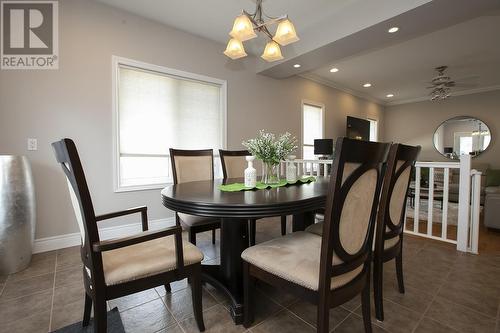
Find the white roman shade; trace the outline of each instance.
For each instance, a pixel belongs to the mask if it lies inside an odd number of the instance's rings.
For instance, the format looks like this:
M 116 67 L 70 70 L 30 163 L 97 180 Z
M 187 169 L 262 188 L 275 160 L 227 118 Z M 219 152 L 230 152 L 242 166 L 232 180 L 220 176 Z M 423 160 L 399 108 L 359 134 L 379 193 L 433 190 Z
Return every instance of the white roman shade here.
M 169 154 L 169 148 L 184 149 L 206 149 L 211 148 L 217 150 L 225 146 L 225 81 L 212 82 L 207 78 L 177 71 L 173 74 L 167 69 L 161 72 L 156 65 L 153 69 L 134 66 L 120 62 L 117 65 L 116 88 L 117 130 L 118 188 L 159 185 L 172 182 Z

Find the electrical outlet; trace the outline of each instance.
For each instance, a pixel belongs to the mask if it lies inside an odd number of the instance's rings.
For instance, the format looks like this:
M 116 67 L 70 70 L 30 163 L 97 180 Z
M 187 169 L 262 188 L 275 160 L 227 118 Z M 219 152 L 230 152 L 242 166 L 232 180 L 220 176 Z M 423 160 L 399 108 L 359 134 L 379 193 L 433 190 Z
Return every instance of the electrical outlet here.
M 28 138 L 27 141 L 27 150 L 30 151 L 36 151 L 37 149 L 37 139 L 35 138 Z

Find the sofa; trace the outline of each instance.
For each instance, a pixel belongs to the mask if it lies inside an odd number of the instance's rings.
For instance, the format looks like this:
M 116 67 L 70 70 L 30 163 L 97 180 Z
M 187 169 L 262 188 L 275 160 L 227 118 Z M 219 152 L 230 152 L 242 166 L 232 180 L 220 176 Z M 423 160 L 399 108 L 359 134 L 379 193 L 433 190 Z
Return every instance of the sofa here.
M 484 216 L 484 224 L 487 228 L 500 229 L 500 170 L 488 170 L 488 173 L 486 182 L 485 193 Z

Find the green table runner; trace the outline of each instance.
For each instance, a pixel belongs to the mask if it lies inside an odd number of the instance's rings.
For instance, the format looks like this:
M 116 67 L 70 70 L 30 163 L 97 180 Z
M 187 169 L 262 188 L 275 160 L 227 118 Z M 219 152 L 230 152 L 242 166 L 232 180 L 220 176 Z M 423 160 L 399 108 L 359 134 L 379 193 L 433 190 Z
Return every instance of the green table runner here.
M 267 185 L 261 182 L 257 182 L 255 187 L 245 187 L 244 183 L 235 183 L 223 185 L 219 185 L 219 190 L 227 192 L 233 192 L 251 190 L 255 189 L 262 190 L 260 189 L 275 188 L 280 187 L 288 185 L 308 183 L 316 180 L 314 176 L 309 176 L 298 179 L 295 181 L 280 180 L 279 184 Z

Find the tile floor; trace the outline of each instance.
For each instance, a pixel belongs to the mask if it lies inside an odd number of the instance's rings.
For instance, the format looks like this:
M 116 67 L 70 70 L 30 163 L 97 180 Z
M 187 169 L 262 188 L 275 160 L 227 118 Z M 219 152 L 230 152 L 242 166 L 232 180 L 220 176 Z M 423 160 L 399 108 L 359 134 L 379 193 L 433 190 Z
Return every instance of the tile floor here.
M 386 263 L 384 290 L 386 318 L 384 322 L 373 321 L 374 332 L 485 332 L 500 333 L 499 320 L 500 312 L 500 253 L 492 253 L 476 256 L 459 254 L 450 246 L 418 238 L 406 237 L 404 245 L 404 261 L 406 294 L 402 295 L 397 292 L 394 263 Z M 83 309 L 83 293 L 80 260 L 78 247 L 35 255 L 29 268 L 19 273 L 8 276 L 0 276 L 0 332 L 48 332 L 81 320 Z M 109 307 L 118 307 L 127 332 L 133 333 L 138 332 L 198 332 L 192 314 L 190 291 L 185 280 L 172 284 L 173 293 L 168 294 L 160 287 L 109 302 Z M 255 324 L 248 332 L 262 333 L 301 332 L 314 332 L 316 311 L 313 306 L 264 284 L 259 284 Z M 233 324 L 226 308 L 227 300 L 209 285 L 205 285 L 203 295 L 204 321 L 208 332 L 244 332 L 244 328 Z M 331 311 L 331 329 L 336 332 L 363 332 L 359 298 L 355 299 Z M 279 220 L 258 221 L 257 242 L 280 236 Z M 205 261 L 217 261 L 219 243 L 212 247 L 209 233 L 199 235 L 198 244 L 205 254 Z

